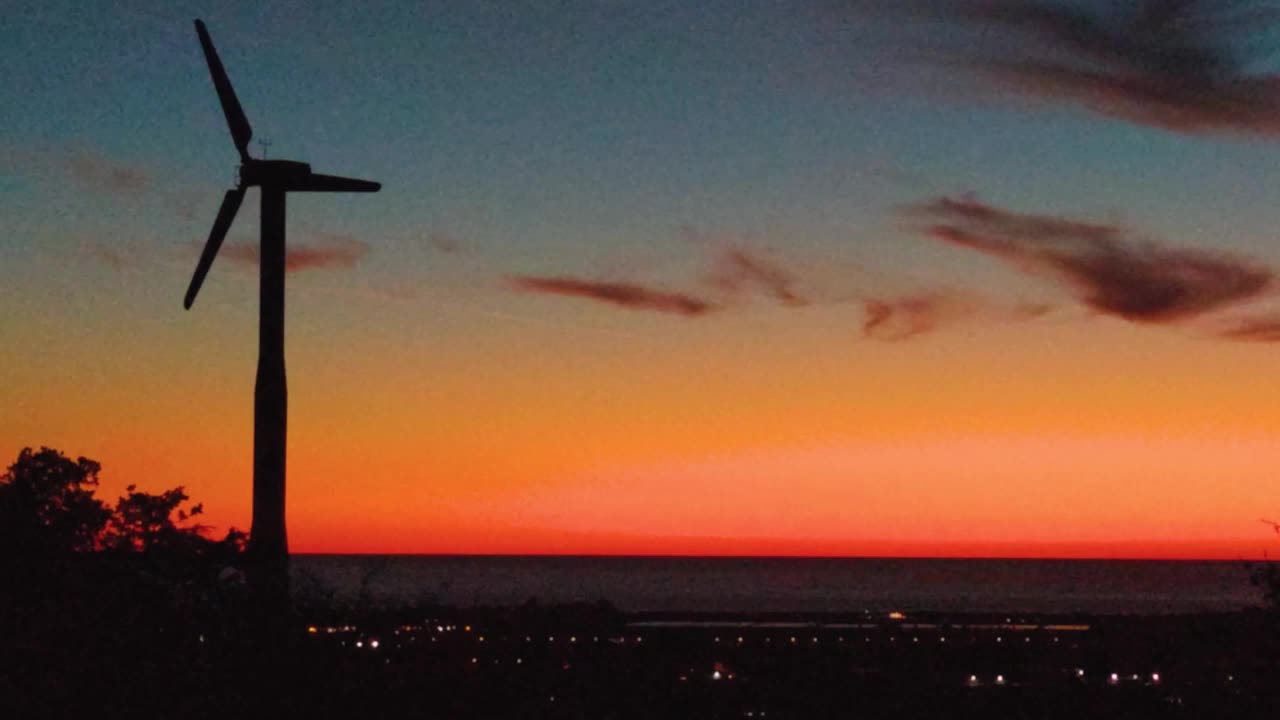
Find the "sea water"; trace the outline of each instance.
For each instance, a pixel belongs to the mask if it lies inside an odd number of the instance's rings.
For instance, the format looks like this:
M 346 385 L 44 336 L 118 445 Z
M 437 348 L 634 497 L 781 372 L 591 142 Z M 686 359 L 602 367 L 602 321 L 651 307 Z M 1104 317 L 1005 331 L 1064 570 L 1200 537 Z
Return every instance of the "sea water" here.
M 905 610 L 978 612 L 1165 614 L 1238 610 L 1261 603 L 1261 592 L 1249 582 L 1249 570 L 1244 562 L 1068 560 L 750 558 L 524 556 L 296 555 L 291 559 L 296 591 L 305 592 L 327 589 L 348 597 L 358 593 L 363 582 L 372 599 L 390 603 L 435 602 L 458 606 L 519 605 L 531 599 L 543 604 L 606 600 L 624 611 L 760 613 L 765 612 L 833 612 Z

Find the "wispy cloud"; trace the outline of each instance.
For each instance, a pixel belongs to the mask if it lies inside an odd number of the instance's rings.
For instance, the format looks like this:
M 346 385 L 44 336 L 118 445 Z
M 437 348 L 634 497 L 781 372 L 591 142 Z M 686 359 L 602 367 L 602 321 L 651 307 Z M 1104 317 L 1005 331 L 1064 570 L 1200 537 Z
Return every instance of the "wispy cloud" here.
M 440 231 L 432 231 L 427 234 L 426 239 L 427 245 L 437 252 L 450 255 L 458 253 L 463 246 L 456 236 Z
M 643 282 L 606 280 L 569 276 L 510 275 L 506 279 L 507 287 L 518 291 L 576 297 L 609 304 L 624 309 L 637 309 L 695 317 L 732 308 L 737 300 L 753 295 L 763 295 L 785 306 L 796 307 L 808 305 L 811 300 L 798 289 L 798 278 L 770 252 L 755 248 L 749 237 L 741 234 L 705 230 L 691 224 L 679 227 L 679 236 L 692 252 L 691 264 L 702 266 L 690 280 L 690 286 L 700 285 L 704 292 L 690 292 L 661 289 Z M 622 262 L 601 271 L 598 275 L 631 277 L 638 275 L 635 258 L 624 258 Z
M 1280 315 L 1265 316 L 1239 319 L 1229 324 L 1219 332 L 1220 336 L 1229 339 L 1256 342 L 1280 342 Z
M 130 249 L 127 253 L 123 248 L 112 246 L 102 242 L 91 242 L 81 245 L 81 253 L 117 272 L 125 270 L 133 266 L 135 261 L 133 255 L 134 251 Z
M 945 324 L 973 315 L 978 307 L 972 298 L 951 292 L 933 291 L 892 298 L 867 298 L 863 302 L 865 316 L 862 328 L 863 335 L 868 338 L 893 341 L 904 340 L 930 332 Z
M 808 292 L 802 290 L 803 278 L 757 237 L 750 233 L 713 230 L 688 224 L 680 226 L 678 236 L 703 256 L 699 260 L 703 265 L 701 281 L 726 301 L 753 293 L 762 294 L 785 306 L 798 307 L 810 305 L 813 301 Z
M 1025 273 L 1047 277 L 1067 287 L 1085 305 L 1094 311 L 1140 323 L 1174 323 L 1220 310 L 1260 297 L 1272 287 L 1275 277 L 1269 269 L 1231 255 L 1191 249 L 1170 248 L 1137 238 L 1125 227 L 1040 215 L 1015 213 L 983 203 L 972 197 L 942 197 L 907 209 L 908 214 L 931 222 L 925 230 L 930 237 L 954 246 L 969 249 L 1003 260 Z
M 175 214 L 184 221 L 192 222 L 205 219 L 198 217 L 197 210 L 201 201 L 210 195 L 191 189 L 170 191 L 169 203 Z M 211 224 L 212 219 L 208 219 Z
M 982 42 L 970 43 L 952 63 L 975 70 L 1016 92 L 1074 103 L 1100 114 L 1135 123 L 1186 133 L 1227 132 L 1280 135 L 1280 75 L 1251 73 L 1250 64 L 1260 46 L 1260 34 L 1280 16 L 1274 3 L 1267 0 L 1142 0 L 1089 10 L 1074 3 L 1039 0 L 963 0 L 948 5 L 936 15 L 953 26 L 982 32 Z
M 862 300 L 864 315 L 862 333 L 865 338 L 886 341 L 902 341 L 967 321 L 978 320 L 993 322 L 1024 322 L 1040 318 L 1052 311 L 1053 306 L 1043 303 L 1020 303 L 1011 307 L 1002 305 L 976 292 L 954 289 L 935 289 L 889 297 L 867 297 Z
M 740 246 L 723 247 L 711 259 L 707 278 L 713 286 L 725 292 L 736 294 L 752 288 L 759 289 L 782 304 L 790 306 L 805 306 L 810 301 L 797 290 L 795 277 L 777 261 L 762 254 Z
M 1016 321 L 1027 321 L 1037 319 L 1046 316 L 1055 310 L 1054 306 L 1048 303 L 1024 302 L 1014 306 L 1010 313 L 1010 318 Z
M 582 298 L 634 310 L 645 310 L 694 317 L 704 315 L 714 310 L 715 306 L 708 300 L 680 292 L 670 292 L 630 283 L 596 281 L 563 276 L 535 276 L 520 275 L 507 277 L 508 283 L 513 289 L 524 292 Z
M 370 249 L 368 244 L 350 235 L 317 233 L 315 244 L 303 244 L 287 249 L 285 263 L 287 272 L 295 272 L 309 269 L 330 268 L 350 268 L 355 266 L 368 254 Z
M 139 195 L 148 191 L 152 185 L 152 178 L 149 172 L 138 166 L 131 165 L 111 159 L 97 152 L 84 149 L 75 149 L 68 154 L 65 167 L 70 177 L 88 189 L 97 192 L 126 195 Z
M 286 272 L 292 273 L 312 269 L 350 268 L 356 266 L 369 252 L 368 244 L 350 235 L 316 233 L 316 242 L 292 244 L 286 248 L 285 265 Z M 221 248 L 220 255 L 234 263 L 246 266 L 257 266 L 260 261 L 260 248 L 258 242 L 232 242 Z

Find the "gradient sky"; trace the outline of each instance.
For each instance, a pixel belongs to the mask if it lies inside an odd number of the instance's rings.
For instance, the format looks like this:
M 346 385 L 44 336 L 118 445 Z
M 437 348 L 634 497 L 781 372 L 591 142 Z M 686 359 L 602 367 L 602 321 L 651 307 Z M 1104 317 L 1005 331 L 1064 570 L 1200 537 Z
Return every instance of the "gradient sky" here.
M 91 12 L 78 2 L 8 3 L 0 36 L 0 215 L 0 449 L 10 463 L 22 447 L 47 445 L 102 461 L 105 498 L 132 482 L 153 490 L 184 484 L 216 527 L 249 525 L 253 384 L 256 355 L 256 189 L 249 196 L 192 311 L 180 299 L 237 160 L 190 21 L 206 20 L 257 137 L 270 140 L 268 156 L 309 161 L 317 171 L 381 180 L 379 195 L 291 195 L 287 353 L 290 396 L 288 522 L 293 552 L 584 553 L 1256 557 L 1275 542 L 1260 518 L 1280 516 L 1280 305 L 1272 272 L 1280 271 L 1280 104 L 1265 59 L 1168 92 L 1166 67 L 1148 60 L 1166 36 L 1130 43 L 1122 31 L 1090 46 L 1086 71 L 1045 64 L 1080 60 L 1082 41 L 1060 39 L 1061 12 L 1015 22 L 1006 5 L 899 4 L 899 12 L 878 11 L 872 2 L 601 2 L 249 3 L 132 3 Z

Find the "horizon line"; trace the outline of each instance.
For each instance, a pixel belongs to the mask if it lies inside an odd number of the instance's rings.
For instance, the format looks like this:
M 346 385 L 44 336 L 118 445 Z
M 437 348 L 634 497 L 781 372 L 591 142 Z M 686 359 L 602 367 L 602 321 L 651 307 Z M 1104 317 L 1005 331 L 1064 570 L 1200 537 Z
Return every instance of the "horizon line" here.
M 493 558 L 527 559 L 669 559 L 712 560 L 936 560 L 974 561 L 981 560 L 1007 561 L 1100 562 L 1210 562 L 1233 563 L 1269 563 L 1275 561 L 1265 555 L 1259 558 L 1189 557 L 1145 556 L 1008 556 L 982 555 L 963 556 L 957 555 L 845 555 L 779 554 L 759 555 L 654 553 L 501 553 L 465 552 L 446 553 L 434 552 L 383 552 L 335 551 L 331 552 L 291 552 L 289 557 L 314 556 L 363 557 Z

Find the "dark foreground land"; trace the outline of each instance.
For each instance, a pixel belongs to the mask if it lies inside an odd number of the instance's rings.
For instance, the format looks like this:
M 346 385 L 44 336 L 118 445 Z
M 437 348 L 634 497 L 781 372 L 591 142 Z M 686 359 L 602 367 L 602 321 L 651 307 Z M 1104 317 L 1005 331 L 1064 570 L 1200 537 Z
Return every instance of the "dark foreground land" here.
M 1274 616 L 1265 613 L 1156 617 L 906 616 L 868 614 L 809 616 L 627 616 L 602 605 L 455 610 L 441 608 L 363 613 L 311 612 L 273 642 L 240 626 L 202 629 L 194 619 L 166 618 L 153 623 L 134 618 L 114 631 L 111 616 L 72 623 L 77 629 L 8 626 L 15 632 L 0 655 L 0 717 L 127 717 L 664 718 L 668 717 L 757 718 L 889 717 L 1200 718 L 1275 717 L 1280 713 L 1280 636 Z

